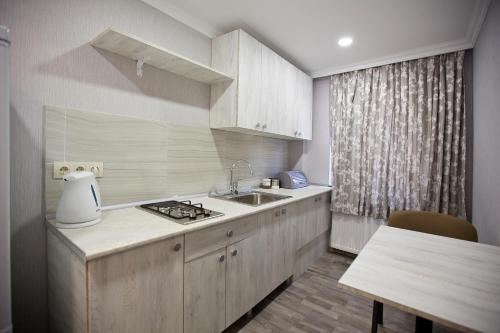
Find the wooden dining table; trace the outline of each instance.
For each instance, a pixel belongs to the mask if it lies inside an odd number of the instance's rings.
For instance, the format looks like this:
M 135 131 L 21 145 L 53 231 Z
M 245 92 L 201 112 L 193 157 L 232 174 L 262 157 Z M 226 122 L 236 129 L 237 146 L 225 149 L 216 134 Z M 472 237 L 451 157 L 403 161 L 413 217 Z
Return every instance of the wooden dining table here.
M 368 242 L 338 282 L 340 287 L 374 301 L 372 320 L 372 332 L 376 332 L 379 324 L 383 324 L 383 304 L 389 305 L 417 316 L 416 323 L 416 332 L 431 332 L 433 321 L 466 332 L 500 332 L 500 247 L 455 239 L 385 226 L 381 226 Z

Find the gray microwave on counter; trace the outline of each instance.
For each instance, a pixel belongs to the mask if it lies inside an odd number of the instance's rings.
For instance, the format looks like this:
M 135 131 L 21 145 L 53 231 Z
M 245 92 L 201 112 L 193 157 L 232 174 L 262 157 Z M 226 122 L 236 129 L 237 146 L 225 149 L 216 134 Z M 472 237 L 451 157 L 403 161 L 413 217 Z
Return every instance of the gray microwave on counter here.
M 292 171 L 286 171 L 280 172 L 277 176 L 280 182 L 280 187 L 290 189 L 294 189 L 301 188 L 305 187 L 309 185 L 309 182 L 307 178 L 303 172 L 298 170 L 294 170 Z

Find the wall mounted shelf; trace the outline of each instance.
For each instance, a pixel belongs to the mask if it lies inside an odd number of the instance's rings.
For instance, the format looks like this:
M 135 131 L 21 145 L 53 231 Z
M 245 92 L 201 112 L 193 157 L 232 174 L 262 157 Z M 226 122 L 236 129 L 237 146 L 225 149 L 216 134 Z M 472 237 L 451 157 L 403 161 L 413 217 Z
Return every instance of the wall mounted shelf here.
M 234 80 L 230 76 L 207 66 L 171 51 L 140 39 L 134 36 L 117 31 L 111 28 L 109 28 L 95 38 L 89 43 L 94 47 L 108 51 L 137 61 L 138 69 L 138 75 L 141 71 L 140 65 L 144 63 L 160 69 L 164 70 L 201 82 L 209 84 Z

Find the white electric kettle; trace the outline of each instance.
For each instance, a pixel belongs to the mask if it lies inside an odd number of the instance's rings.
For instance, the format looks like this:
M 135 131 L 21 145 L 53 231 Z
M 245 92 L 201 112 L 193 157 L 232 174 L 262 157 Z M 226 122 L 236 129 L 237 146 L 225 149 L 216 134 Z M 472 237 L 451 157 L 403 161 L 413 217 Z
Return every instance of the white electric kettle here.
M 56 226 L 60 228 L 78 228 L 93 225 L 100 222 L 101 210 L 101 199 L 98 185 L 93 172 L 74 172 L 67 174 L 64 178 L 64 190 L 58 205 L 56 213 Z

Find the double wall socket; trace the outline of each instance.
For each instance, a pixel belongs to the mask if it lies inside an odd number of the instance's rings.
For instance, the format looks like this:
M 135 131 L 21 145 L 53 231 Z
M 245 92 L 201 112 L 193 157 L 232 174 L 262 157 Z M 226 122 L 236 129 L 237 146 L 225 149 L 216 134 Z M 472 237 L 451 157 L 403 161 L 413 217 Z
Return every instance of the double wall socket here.
M 93 172 L 96 178 L 100 178 L 104 176 L 104 171 L 103 162 L 80 162 L 58 161 L 54 161 L 53 166 L 53 179 L 61 179 L 67 174 L 71 172 L 86 171 Z

